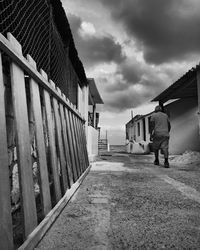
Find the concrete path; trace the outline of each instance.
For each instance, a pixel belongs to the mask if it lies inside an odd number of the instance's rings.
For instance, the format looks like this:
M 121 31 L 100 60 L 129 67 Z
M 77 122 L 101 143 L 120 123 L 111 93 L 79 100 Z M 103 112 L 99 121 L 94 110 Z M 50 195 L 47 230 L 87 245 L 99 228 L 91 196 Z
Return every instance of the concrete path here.
M 200 249 L 200 167 L 195 166 L 175 165 L 168 169 L 158 166 L 152 164 L 153 160 L 152 156 L 133 156 L 126 154 L 112 153 L 112 155 L 103 155 L 97 162 L 93 163 L 91 170 L 78 191 L 73 197 L 71 201 L 65 208 L 57 220 L 40 243 L 36 249 L 38 250 L 47 249 L 53 249 L 57 250 L 64 249 L 120 249 Z

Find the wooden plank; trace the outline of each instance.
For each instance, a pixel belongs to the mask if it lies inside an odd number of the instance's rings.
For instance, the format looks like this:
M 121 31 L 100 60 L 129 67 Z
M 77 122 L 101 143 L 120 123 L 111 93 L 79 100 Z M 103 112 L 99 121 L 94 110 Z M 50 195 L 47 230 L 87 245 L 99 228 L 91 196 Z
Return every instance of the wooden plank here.
M 41 190 L 40 193 L 42 204 L 43 215 L 46 216 L 46 215 L 51 209 L 51 202 L 50 191 L 48 175 L 47 163 L 46 154 L 46 150 L 44 140 L 43 122 L 42 120 L 41 105 L 39 89 L 38 84 L 32 79 L 30 79 L 30 89 L 32 106 L 35 125 L 36 142 L 37 148 L 38 159 L 40 178 L 40 186 Z M 28 55 L 28 59 L 31 65 L 35 68 L 36 68 L 36 64 L 33 59 L 29 56 Z
M 71 115 L 73 116 L 73 122 L 75 130 L 77 144 L 78 152 L 80 160 L 80 169 L 82 174 L 84 171 L 85 164 L 84 163 L 83 151 L 82 144 L 80 140 L 80 136 L 78 127 L 77 126 L 77 117 L 75 115 Z
M 74 181 L 76 181 L 78 177 L 78 172 L 77 174 L 76 166 L 75 153 L 73 143 L 71 128 L 69 118 L 69 113 L 67 108 L 64 109 L 65 113 L 67 128 L 67 133 L 69 144 L 70 154 L 72 162 Z
M 69 182 L 70 185 L 68 186 L 71 187 L 73 183 L 72 168 L 72 163 L 70 154 L 69 149 L 68 139 L 67 134 L 66 126 L 66 122 L 64 114 L 64 108 L 62 104 L 60 102 L 59 107 L 60 105 L 61 124 L 63 137 L 64 145 L 64 149 L 65 157 L 67 164 L 67 170 Z
M 86 163 L 88 167 L 90 163 L 89 162 L 88 154 L 87 149 L 87 145 L 85 133 L 83 125 L 83 123 L 80 119 L 79 121 L 80 131 L 82 135 L 83 144 L 85 153 Z
M 3 78 L 2 65 L 2 61 L 1 52 L 0 54 L 0 143 L 0 197 L 0 242 L 1 248 L 2 250 L 13 249 L 13 242 L 12 221 L 11 214 L 10 191 L 10 183 L 9 176 L 8 159 L 7 138 L 6 127 L 5 110 L 4 87 Z
M 82 144 L 84 149 L 84 154 L 86 166 L 84 167 L 86 168 L 90 165 L 88 155 L 87 146 L 86 137 L 83 121 L 79 119 L 78 120 L 78 124 L 80 128 L 80 131 L 82 140 Z
M 77 136 L 78 146 L 79 153 L 80 157 L 81 165 L 81 172 L 84 172 L 85 167 L 84 154 L 83 147 L 81 146 L 83 146 L 81 141 L 79 127 L 78 129 L 77 118 L 74 114 L 74 124 Z
M 77 132 L 74 120 L 75 118 L 75 116 L 71 113 L 70 112 L 71 117 L 71 121 L 74 132 L 74 139 L 76 150 L 78 162 L 79 170 L 79 176 L 82 172 L 82 164 L 80 152 L 80 145 L 79 145 Z
M 64 208 L 68 203 L 72 197 L 78 189 L 82 183 L 89 172 L 90 171 L 90 167 L 88 167 L 88 168 L 81 176 L 73 186 L 68 190 L 67 190 L 65 194 L 62 198 L 56 205 L 49 213 L 45 218 L 38 226 L 29 236 L 27 240 L 17 249 L 19 250 L 33 250 L 45 235 L 45 234 L 51 226 L 55 221 Z
M 77 149 L 77 145 L 75 137 L 75 133 L 72 119 L 72 115 L 70 111 L 69 112 L 69 119 L 71 130 L 72 135 L 72 139 L 75 155 L 76 165 L 77 172 L 78 174 L 78 178 L 80 175 L 80 163 Z
M 79 119 L 77 122 L 79 127 L 80 135 L 82 143 L 84 155 L 85 163 L 85 170 L 89 164 L 88 165 L 87 156 L 87 151 L 86 146 L 87 148 L 86 143 L 84 139 L 83 130 L 83 126 L 81 121 Z
M 24 223 L 24 237 L 27 237 L 33 230 L 37 225 L 37 219 L 35 199 L 34 190 L 32 169 L 31 150 L 30 145 L 29 126 L 28 119 L 27 104 L 25 88 L 24 73 L 22 69 L 17 65 L 15 63 L 11 63 L 10 67 L 11 81 L 12 97 L 13 99 L 14 113 L 16 128 L 17 150 L 18 163 L 19 173 L 19 177 L 21 190 L 22 212 L 23 219 Z M 12 44 L 13 48 L 19 53 L 21 53 L 21 46 L 10 34 L 9 39 Z
M 86 161 L 84 147 L 83 143 L 80 129 L 79 124 L 79 118 L 77 117 L 75 117 L 75 121 L 77 129 L 78 136 L 79 140 L 79 144 L 81 148 L 80 151 L 81 149 L 81 154 L 83 162 L 83 171 L 85 170 L 87 166 Z
M 49 142 L 50 157 L 50 161 L 53 177 L 53 182 L 55 193 L 55 197 L 57 203 L 61 198 L 62 197 L 61 192 L 60 180 L 57 163 L 56 155 L 55 138 L 54 134 L 53 121 L 51 104 L 50 97 L 49 93 L 45 90 L 43 92 L 45 108 L 46 114 L 47 126 Z M 45 79 L 47 76 L 44 71 L 41 70 L 41 73 Z
M 57 139 L 58 151 L 60 161 L 61 171 L 61 176 L 63 188 L 64 193 L 65 193 L 69 185 L 67 179 L 66 162 L 64 154 L 63 142 L 61 132 L 61 124 L 59 112 L 58 108 L 58 104 L 57 100 L 53 97 L 53 107 L 55 118 L 56 135 Z

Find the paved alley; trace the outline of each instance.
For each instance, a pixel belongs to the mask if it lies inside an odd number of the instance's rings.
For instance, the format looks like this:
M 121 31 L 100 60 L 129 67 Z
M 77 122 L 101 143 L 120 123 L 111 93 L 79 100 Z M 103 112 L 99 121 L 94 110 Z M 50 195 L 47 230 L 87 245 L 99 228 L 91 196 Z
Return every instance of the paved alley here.
M 79 189 L 64 209 L 56 221 L 36 248 L 37 250 L 84 249 L 157 249 L 200 249 L 200 171 L 198 165 L 193 165 L 189 166 L 180 164 L 172 165 L 169 169 L 165 169 L 161 166 L 153 166 L 153 155 L 142 156 L 142 155 L 135 156 L 122 153 L 111 153 L 103 155 L 93 164 L 89 173 L 86 177 Z

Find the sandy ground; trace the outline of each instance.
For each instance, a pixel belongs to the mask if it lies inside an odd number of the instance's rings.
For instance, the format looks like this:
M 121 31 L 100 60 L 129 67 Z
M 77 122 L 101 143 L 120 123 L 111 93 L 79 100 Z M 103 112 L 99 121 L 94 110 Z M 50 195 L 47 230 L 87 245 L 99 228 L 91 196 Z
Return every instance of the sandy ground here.
M 90 172 L 77 192 L 73 197 L 70 203 L 66 206 L 57 220 L 37 247 L 36 250 L 49 249 L 120 249 L 200 249 L 200 166 L 198 162 L 184 164 L 171 160 L 171 165 L 170 169 L 165 169 L 161 166 L 153 166 L 153 155 L 141 156 L 135 156 L 122 153 L 109 153 L 101 156 L 93 165 Z

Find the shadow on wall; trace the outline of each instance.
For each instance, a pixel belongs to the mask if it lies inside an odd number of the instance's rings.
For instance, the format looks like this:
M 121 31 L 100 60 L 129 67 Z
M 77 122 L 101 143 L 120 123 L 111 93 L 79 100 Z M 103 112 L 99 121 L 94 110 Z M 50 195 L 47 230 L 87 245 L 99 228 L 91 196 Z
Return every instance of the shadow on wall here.
M 198 110 L 197 105 L 197 99 L 191 98 L 187 98 L 189 99 L 181 99 L 172 103 L 168 105 L 167 106 L 167 110 L 169 111 L 170 115 L 171 127 L 169 147 L 170 154 L 181 154 L 185 152 L 187 150 L 200 151 L 200 143 L 199 130 L 197 110 Z

